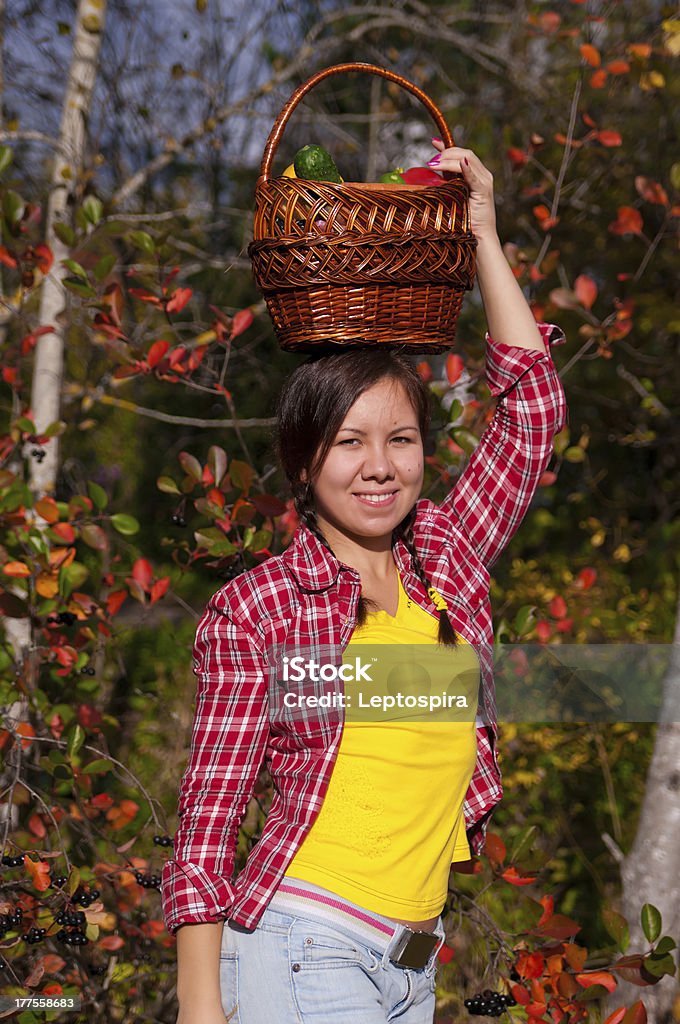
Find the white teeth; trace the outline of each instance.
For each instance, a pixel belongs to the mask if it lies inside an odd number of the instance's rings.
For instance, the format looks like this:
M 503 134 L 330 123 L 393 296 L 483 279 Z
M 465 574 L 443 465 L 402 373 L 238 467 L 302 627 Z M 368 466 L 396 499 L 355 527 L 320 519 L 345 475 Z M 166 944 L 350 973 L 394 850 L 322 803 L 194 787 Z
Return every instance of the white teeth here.
M 369 494 L 360 494 L 358 496 L 375 504 L 381 503 L 387 500 L 392 497 L 392 494 L 379 495 Z

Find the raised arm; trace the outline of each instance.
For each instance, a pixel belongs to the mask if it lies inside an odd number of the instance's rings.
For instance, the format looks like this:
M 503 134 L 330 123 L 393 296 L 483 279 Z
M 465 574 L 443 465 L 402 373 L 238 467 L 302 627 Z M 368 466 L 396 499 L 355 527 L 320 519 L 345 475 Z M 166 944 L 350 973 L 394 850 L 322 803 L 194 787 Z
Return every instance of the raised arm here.
M 552 455 L 554 435 L 567 423 L 566 397 L 552 360 L 550 347 L 565 341 L 563 332 L 549 324 L 538 324 L 504 256 L 496 230 L 492 175 L 472 151 L 456 147 L 445 150 L 440 142 L 433 140 L 440 153 L 433 164 L 439 170 L 462 173 L 469 185 L 472 229 L 477 239 L 477 278 L 488 324 L 486 371 L 488 387 L 499 402 L 493 419 L 482 436 L 463 473 L 441 507 L 443 512 L 454 515 L 467 533 L 482 562 L 488 567 L 497 559 L 523 519 L 539 481 Z
M 251 632 L 232 621 L 222 590 L 211 599 L 197 629 L 194 651 L 194 669 L 199 679 L 189 758 L 179 791 L 179 826 L 174 838 L 174 857 L 163 866 L 161 885 L 162 907 L 167 929 L 174 934 L 181 927 L 183 935 L 178 940 L 178 999 L 195 1007 L 200 996 L 203 1007 L 219 998 L 219 957 L 221 925 L 233 900 L 232 876 L 238 832 L 265 753 L 269 729 L 267 685 L 262 656 Z M 215 931 L 195 925 L 215 925 Z

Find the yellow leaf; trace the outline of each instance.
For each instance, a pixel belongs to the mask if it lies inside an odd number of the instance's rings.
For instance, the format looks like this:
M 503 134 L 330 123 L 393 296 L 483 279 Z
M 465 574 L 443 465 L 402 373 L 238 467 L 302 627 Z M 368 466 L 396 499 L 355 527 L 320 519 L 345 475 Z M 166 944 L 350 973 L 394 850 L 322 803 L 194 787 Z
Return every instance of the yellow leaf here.
M 59 590 L 58 578 L 54 575 L 49 573 L 41 572 L 37 578 L 36 583 L 36 590 L 39 595 L 47 599 L 51 599 L 57 595 Z
M 197 347 L 200 346 L 207 345 L 216 339 L 216 333 L 213 329 L 202 332 L 194 341 L 194 343 Z
M 640 86 L 643 91 L 650 91 L 654 89 L 659 89 L 665 87 L 665 77 L 660 72 L 654 71 L 644 72 L 640 77 Z

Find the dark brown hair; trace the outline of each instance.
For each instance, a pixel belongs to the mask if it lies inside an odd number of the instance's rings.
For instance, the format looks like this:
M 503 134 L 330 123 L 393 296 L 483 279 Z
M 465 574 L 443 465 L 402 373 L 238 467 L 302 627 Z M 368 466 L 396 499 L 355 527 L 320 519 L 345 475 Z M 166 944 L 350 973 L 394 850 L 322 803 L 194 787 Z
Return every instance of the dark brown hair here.
M 425 441 L 430 421 L 430 393 L 411 359 L 402 353 L 392 350 L 362 348 L 344 350 L 338 353 L 311 356 L 296 368 L 284 386 L 278 402 L 275 441 L 278 458 L 290 484 L 296 510 L 300 518 L 328 550 L 333 552 L 318 525 L 310 480 L 321 467 L 349 410 L 364 392 L 384 378 L 401 384 L 417 416 L 421 437 Z M 432 585 L 426 576 L 415 546 L 413 531 L 415 507 L 393 531 L 393 540 L 402 539 L 411 555 L 414 571 L 427 593 Z M 457 645 L 459 641 L 445 610 L 439 612 L 439 643 Z M 369 602 L 361 597 L 358 608 L 357 622 L 360 626 L 365 620 Z M 301 478 L 304 470 L 307 482 Z

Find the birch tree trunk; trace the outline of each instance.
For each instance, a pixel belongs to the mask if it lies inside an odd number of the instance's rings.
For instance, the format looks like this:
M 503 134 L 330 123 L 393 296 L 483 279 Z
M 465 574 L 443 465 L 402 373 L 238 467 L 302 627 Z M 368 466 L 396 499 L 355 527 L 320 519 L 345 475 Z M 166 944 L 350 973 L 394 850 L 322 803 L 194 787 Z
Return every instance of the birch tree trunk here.
M 54 254 L 53 267 L 42 283 L 39 316 L 39 325 L 51 326 L 52 330 L 39 338 L 36 348 L 31 397 L 31 410 L 38 434 L 60 417 L 63 374 L 64 324 L 62 315 L 67 300 L 62 278 L 67 274 L 60 261 L 69 254 L 54 232 L 55 224 L 70 221 L 73 197 L 81 176 L 83 166 L 87 120 L 94 88 L 107 0 L 80 0 L 77 9 L 73 51 L 64 97 L 59 137 L 60 146 L 55 155 L 46 219 L 45 240 Z M 31 458 L 30 485 L 36 499 L 55 490 L 58 465 L 58 437 L 52 437 L 46 445 L 46 455 L 41 462 Z M 7 617 L 4 622 L 5 634 L 12 647 L 16 664 L 27 666 L 31 657 L 32 638 L 30 620 Z M 26 699 L 11 704 L 6 719 L 15 726 L 27 717 Z M 8 820 L 7 802 L 0 803 L 0 823 Z M 17 808 L 12 806 L 8 825 L 15 828 Z M 8 771 L 0 774 L 0 784 L 7 783 Z
M 55 234 L 54 225 L 70 221 L 73 200 L 82 173 L 86 136 L 86 125 L 94 89 L 106 8 L 106 0 L 80 0 L 77 11 L 73 51 L 64 98 L 59 136 L 60 147 L 55 155 L 46 220 L 46 243 L 54 254 L 54 267 L 42 283 L 39 319 L 40 326 L 51 326 L 51 331 L 42 335 L 37 342 L 31 398 L 31 408 L 38 433 L 60 417 L 63 372 L 65 327 L 62 315 L 67 300 L 63 280 L 67 273 L 61 262 L 68 254 L 67 248 Z M 31 487 L 36 497 L 55 490 L 58 466 L 59 443 L 56 437 L 48 442 L 43 461 L 31 460 Z
M 635 840 L 621 867 L 623 887 L 622 910 L 630 925 L 632 951 L 649 948 L 640 925 L 640 910 L 645 903 L 651 903 L 660 910 L 663 920 L 663 934 L 668 934 L 680 943 L 680 722 L 678 712 L 680 705 L 680 600 L 679 596 L 674 641 L 665 684 L 661 721 L 658 728 Z M 673 1006 L 680 994 L 677 978 L 665 977 L 657 986 L 642 989 L 628 984 L 620 984 L 610 1008 L 642 998 L 646 1008 L 650 1024 L 670 1024 L 674 1019 Z

